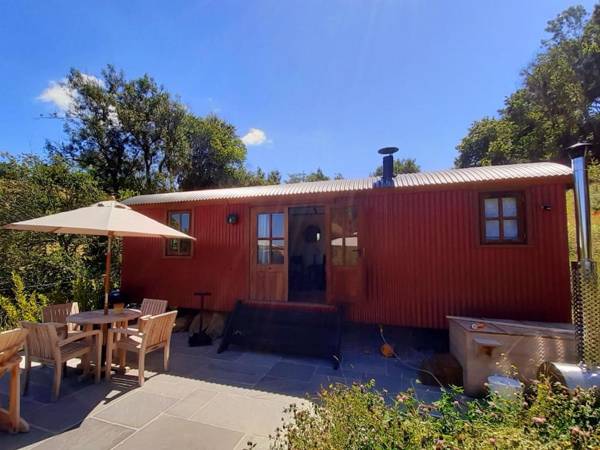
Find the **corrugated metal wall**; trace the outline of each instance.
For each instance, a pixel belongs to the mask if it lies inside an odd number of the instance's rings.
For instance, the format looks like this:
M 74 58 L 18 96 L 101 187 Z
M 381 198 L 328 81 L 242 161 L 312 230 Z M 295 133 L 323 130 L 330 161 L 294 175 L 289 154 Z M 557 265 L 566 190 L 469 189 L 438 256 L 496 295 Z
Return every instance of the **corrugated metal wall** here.
M 349 309 L 350 320 L 411 326 L 446 327 L 445 315 L 459 315 L 554 321 L 570 321 L 568 256 L 564 185 L 536 186 L 527 190 L 528 245 L 494 246 L 479 244 L 478 191 L 426 192 L 367 197 L 363 206 L 365 211 L 361 237 L 366 250 L 369 300 Z M 551 211 L 544 211 L 543 205 L 552 206 Z
M 360 209 L 360 241 L 365 250 L 368 274 L 368 300 L 348 307 L 348 318 L 352 321 L 426 327 L 446 327 L 445 315 L 462 315 L 533 320 L 570 321 L 569 277 L 564 185 L 542 185 L 526 188 L 528 245 L 500 246 L 479 245 L 478 191 L 465 190 L 414 192 L 401 192 L 357 197 Z M 167 298 L 175 306 L 194 306 L 199 301 L 191 295 L 196 290 L 212 291 L 213 295 L 206 303 L 211 310 L 230 310 L 236 299 L 248 298 L 249 205 L 196 205 L 193 216 L 193 232 L 197 240 L 192 258 L 165 258 L 161 240 L 125 239 L 122 281 L 124 291 L 137 297 Z M 157 220 L 165 220 L 167 204 L 156 207 L 136 207 Z M 239 214 L 240 222 L 235 225 L 226 225 L 226 215 L 232 212 Z M 550 211 L 543 210 L 542 205 L 552 206 Z
M 193 206 L 192 233 L 197 239 L 193 246 L 193 255 L 189 257 L 164 257 L 164 241 L 156 239 L 125 239 L 123 260 L 122 283 L 125 292 L 137 298 L 147 297 L 167 299 L 173 305 L 184 307 L 198 307 L 199 299 L 192 294 L 198 291 L 208 291 L 213 294 L 205 300 L 207 308 L 225 311 L 231 309 L 237 299 L 245 298 L 248 284 L 248 207 L 244 205 L 208 205 L 204 206 Z M 165 221 L 167 209 L 161 205 L 157 208 L 139 207 L 139 211 L 157 220 Z M 239 214 L 239 224 L 232 225 L 226 224 L 226 216 L 231 213 Z M 186 205 L 179 204 L 175 209 L 186 209 Z

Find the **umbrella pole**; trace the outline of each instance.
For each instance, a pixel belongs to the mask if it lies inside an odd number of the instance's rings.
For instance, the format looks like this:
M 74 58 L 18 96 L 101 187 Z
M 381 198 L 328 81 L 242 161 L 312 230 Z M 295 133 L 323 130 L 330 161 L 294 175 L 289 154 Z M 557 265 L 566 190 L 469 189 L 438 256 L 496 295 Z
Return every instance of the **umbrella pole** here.
M 112 243 L 112 237 L 113 237 L 111 232 L 109 232 L 108 235 L 107 250 L 106 255 L 106 259 L 105 266 L 106 264 L 104 279 L 104 315 L 108 315 L 108 305 L 109 307 L 108 301 L 110 286 L 111 259 Z

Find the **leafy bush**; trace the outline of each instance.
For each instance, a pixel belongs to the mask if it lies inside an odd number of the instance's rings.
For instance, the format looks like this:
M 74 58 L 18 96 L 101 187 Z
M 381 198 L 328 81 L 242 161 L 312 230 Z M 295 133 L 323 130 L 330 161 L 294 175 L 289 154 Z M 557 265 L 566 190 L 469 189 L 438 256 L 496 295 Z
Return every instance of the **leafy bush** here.
M 600 447 L 600 396 L 597 390 L 579 390 L 571 395 L 563 388 L 545 381 L 535 385 L 527 395 L 508 399 L 493 395 L 486 399 L 462 402 L 456 389 L 445 391 L 439 401 L 429 405 L 420 403 L 411 391 L 400 394 L 394 399 L 389 399 L 386 393 L 378 392 L 372 384 L 347 386 L 335 385 L 321 392 L 319 401 L 308 410 L 292 405 L 288 411 L 292 418 L 273 436 L 273 449 L 423 449 L 579 449 Z
M 107 241 L 105 237 L 0 230 L 0 295 L 9 295 L 11 273 L 16 272 L 22 279 L 28 291 L 43 292 L 53 304 L 69 301 L 78 301 L 83 310 L 87 305 L 95 306 L 97 299 L 94 292 L 104 271 L 104 261 Z M 44 159 L 35 156 L 24 156 L 17 158 L 0 153 L 0 224 L 29 219 L 83 207 L 106 198 L 91 174 L 74 169 L 59 157 Z M 116 283 L 119 279 L 120 243 L 116 240 L 113 247 L 113 274 L 111 278 Z
M 594 213 L 600 212 L 600 163 L 595 160 L 590 160 L 588 166 L 588 171 L 590 194 L 590 202 L 591 208 Z
M 44 295 L 34 291 L 28 294 L 25 290 L 24 282 L 19 275 L 13 272 L 12 274 L 13 290 L 13 297 L 0 296 L 0 329 L 8 329 L 18 327 L 21 320 L 37 322 L 41 319 L 42 310 L 48 303 L 48 298 Z
M 81 310 L 92 310 L 100 308 L 101 304 L 100 300 L 103 292 L 103 284 L 101 279 L 94 279 L 90 277 L 82 276 L 77 276 L 72 284 L 72 296 L 70 301 L 77 302 Z

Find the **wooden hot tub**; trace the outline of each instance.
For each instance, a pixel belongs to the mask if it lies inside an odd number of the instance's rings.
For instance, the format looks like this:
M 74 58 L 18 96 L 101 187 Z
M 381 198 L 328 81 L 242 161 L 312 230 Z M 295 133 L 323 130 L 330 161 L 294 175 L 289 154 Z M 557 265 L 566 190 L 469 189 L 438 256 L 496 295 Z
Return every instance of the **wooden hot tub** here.
M 573 363 L 577 362 L 577 355 L 574 329 L 571 324 L 475 318 L 448 316 L 450 339 L 450 351 L 462 366 L 464 391 L 467 395 L 476 396 L 486 393 L 484 384 L 491 374 L 512 374 L 515 368 L 519 379 L 526 383 L 535 379 L 539 366 L 546 361 L 568 362 Z

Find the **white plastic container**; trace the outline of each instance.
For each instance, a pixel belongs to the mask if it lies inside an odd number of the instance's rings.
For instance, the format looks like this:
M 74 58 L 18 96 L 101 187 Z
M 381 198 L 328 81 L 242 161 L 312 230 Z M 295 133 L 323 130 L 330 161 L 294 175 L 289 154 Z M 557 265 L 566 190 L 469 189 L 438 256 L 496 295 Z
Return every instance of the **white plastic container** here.
M 522 393 L 523 389 L 521 382 L 515 379 L 508 377 L 497 375 L 493 375 L 488 377 L 488 388 L 490 392 L 495 392 L 500 396 L 507 399 L 514 398 L 518 394 Z

